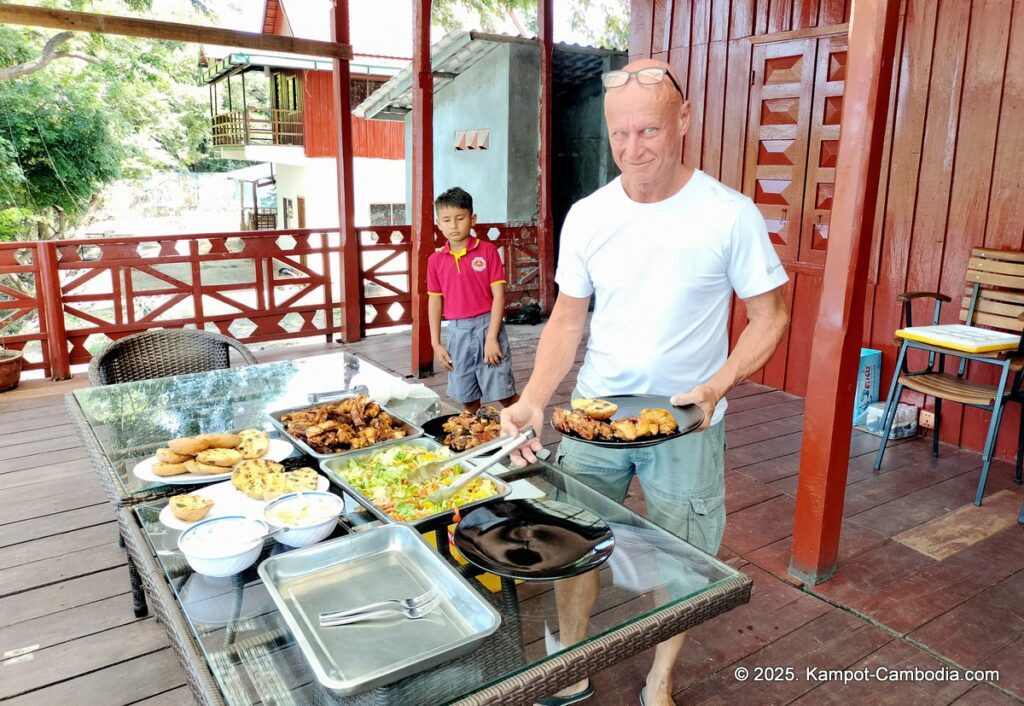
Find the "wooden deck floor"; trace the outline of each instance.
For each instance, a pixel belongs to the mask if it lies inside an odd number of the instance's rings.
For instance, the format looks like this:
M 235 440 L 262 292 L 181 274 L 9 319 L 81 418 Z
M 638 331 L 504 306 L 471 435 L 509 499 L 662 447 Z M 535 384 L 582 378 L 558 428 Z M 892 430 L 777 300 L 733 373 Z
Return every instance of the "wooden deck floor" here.
M 755 580 L 752 602 L 692 631 L 676 670 L 678 704 L 775 704 L 800 703 L 987 704 L 1020 703 L 1024 697 L 1024 610 L 1024 529 L 1015 520 L 1023 496 L 1008 463 L 994 465 L 984 508 L 970 505 L 981 462 L 978 455 L 945 447 L 937 460 L 930 458 L 930 445 L 920 440 L 890 447 L 881 473 L 870 470 L 878 439 L 857 432 L 853 440 L 839 576 L 817 587 L 795 585 L 786 576 L 803 416 L 803 401 L 791 395 L 748 383 L 732 392 L 727 418 L 727 528 L 720 556 Z M 63 392 L 88 383 L 81 377 L 62 383 L 32 381 L 0 397 L 0 700 L 20 704 L 183 704 L 192 701 L 161 627 L 152 619 L 133 619 L 123 551 L 116 546 L 116 523 L 63 408 Z M 635 703 L 651 656 L 646 653 L 594 677 L 599 693 L 587 703 L 615 706 Z M 877 669 L 944 669 L 960 679 L 885 682 L 874 679 L 847 683 L 804 673 L 806 669 Z M 401 374 L 409 371 L 409 337 L 393 335 L 372 338 L 348 348 Z M 528 376 L 539 328 L 513 327 L 514 368 L 522 384 Z M 338 347 L 324 344 L 258 351 L 261 360 L 322 353 Z M 754 681 L 756 667 L 794 667 L 793 680 Z M 965 669 L 998 669 L 999 679 L 968 681 Z M 555 403 L 565 404 L 571 393 L 573 377 L 560 387 Z M 425 382 L 443 392 L 445 381 L 441 374 Z M 740 666 L 752 675 L 744 682 L 734 676 Z M 643 500 L 632 493 L 629 502 L 640 508 Z

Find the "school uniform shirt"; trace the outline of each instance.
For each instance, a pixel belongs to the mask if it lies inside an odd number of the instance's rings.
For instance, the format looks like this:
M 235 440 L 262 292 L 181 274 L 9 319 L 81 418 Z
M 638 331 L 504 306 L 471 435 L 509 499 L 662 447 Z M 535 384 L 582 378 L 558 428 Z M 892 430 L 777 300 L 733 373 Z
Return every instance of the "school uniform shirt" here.
M 727 360 L 729 339 L 728 319 L 733 291 L 743 300 L 782 286 L 788 278 L 769 240 L 765 221 L 752 201 L 697 169 L 681 190 L 661 202 L 643 203 L 630 200 L 618 178 L 573 205 L 562 228 L 556 280 L 562 294 L 579 298 L 596 296 L 585 360 L 577 379 L 578 390 L 587 398 L 624 394 L 674 395 L 708 381 Z M 720 422 L 728 403 L 723 398 L 717 406 L 711 423 Z
M 466 319 L 490 312 L 493 303 L 492 284 L 505 283 L 503 265 L 498 250 L 492 243 L 471 237 L 464 250 L 453 252 L 448 242 L 429 257 L 427 272 L 427 290 L 429 295 L 443 296 L 443 315 L 446 320 Z

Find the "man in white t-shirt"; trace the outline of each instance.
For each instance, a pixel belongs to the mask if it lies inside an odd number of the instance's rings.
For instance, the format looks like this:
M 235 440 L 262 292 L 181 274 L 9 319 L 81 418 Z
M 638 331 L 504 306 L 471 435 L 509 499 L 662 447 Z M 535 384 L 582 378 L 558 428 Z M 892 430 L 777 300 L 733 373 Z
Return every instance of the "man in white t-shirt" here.
M 760 369 L 772 355 L 790 321 L 781 288 L 788 279 L 769 240 L 764 220 L 750 199 L 680 161 L 691 111 L 669 64 L 645 58 L 604 76 L 605 114 L 613 157 L 621 176 L 573 206 L 562 229 L 556 281 L 561 289 L 537 350 L 535 368 L 519 402 L 502 411 L 503 428 L 508 434 L 528 425 L 542 429 L 544 408 L 571 367 L 585 326 L 591 295 L 595 300 L 587 351 L 573 397 L 595 398 L 619 394 L 671 395 L 673 404 L 697 404 L 705 414 L 701 432 L 647 448 L 610 450 L 564 438 L 557 457 L 564 470 L 615 500 L 623 501 L 634 473 L 640 479 L 650 519 L 714 556 L 724 531 L 724 417 L 726 392 Z M 559 615 L 562 645 L 574 644 L 586 635 L 586 619 L 599 591 L 595 574 L 586 579 L 555 583 L 559 606 L 572 606 L 575 615 Z M 673 703 L 671 673 L 685 636 L 681 634 L 659 645 L 639 699 L 647 706 L 668 706 Z M 744 301 L 748 323 L 730 354 L 728 320 L 733 291 Z M 546 706 L 562 706 L 584 700 L 594 693 L 588 679 L 540 702 Z M 541 443 L 536 439 L 512 460 L 519 465 L 535 461 Z

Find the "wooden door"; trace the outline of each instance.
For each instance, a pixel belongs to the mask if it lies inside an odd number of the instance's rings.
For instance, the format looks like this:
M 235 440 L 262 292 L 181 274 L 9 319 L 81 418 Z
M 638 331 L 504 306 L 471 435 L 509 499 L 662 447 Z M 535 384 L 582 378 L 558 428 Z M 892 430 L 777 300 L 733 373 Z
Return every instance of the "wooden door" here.
M 799 253 L 800 219 L 804 192 L 808 138 L 815 68 L 816 39 L 801 39 L 782 42 L 755 45 L 752 54 L 751 89 L 744 185 L 744 192 L 752 198 L 761 211 L 768 226 L 769 235 L 781 259 L 788 261 L 796 260 Z

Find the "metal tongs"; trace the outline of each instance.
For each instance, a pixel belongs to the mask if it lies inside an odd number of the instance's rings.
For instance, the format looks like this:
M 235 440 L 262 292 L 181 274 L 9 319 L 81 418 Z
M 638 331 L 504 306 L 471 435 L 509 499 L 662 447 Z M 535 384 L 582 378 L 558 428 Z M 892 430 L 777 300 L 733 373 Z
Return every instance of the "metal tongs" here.
M 525 427 L 517 437 L 501 436 L 449 458 L 425 464 L 413 470 L 407 477 L 411 482 L 420 483 L 431 480 L 448 468 L 460 464 L 497 449 L 497 453 L 470 471 L 460 476 L 452 483 L 427 496 L 425 500 L 435 502 L 449 497 L 483 472 L 508 456 L 512 451 L 536 436 L 532 427 Z

